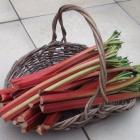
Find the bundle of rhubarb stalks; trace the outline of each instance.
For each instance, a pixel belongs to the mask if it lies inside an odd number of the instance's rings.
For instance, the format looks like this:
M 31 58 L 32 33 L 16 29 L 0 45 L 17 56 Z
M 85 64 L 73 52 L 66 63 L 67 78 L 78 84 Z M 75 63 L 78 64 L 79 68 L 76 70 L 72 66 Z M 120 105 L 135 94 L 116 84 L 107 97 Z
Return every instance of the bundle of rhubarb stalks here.
M 96 91 L 99 86 L 99 77 L 100 69 L 99 58 L 99 54 L 96 46 L 92 46 L 54 65 L 48 67 L 37 72 L 13 79 L 10 82 L 9 87 L 0 90 L 0 101 L 2 106 L 0 109 L 0 115 L 3 120 L 7 122 L 10 121 L 15 125 L 21 127 L 21 131 L 24 133 L 34 130 L 39 134 L 43 134 L 49 130 L 55 128 L 56 124 L 63 122 L 63 123 L 71 117 L 83 113 L 85 105 L 89 101 L 90 97 L 93 97 L 96 93 Z M 140 66 L 132 66 L 126 56 L 125 58 L 118 56 L 118 52 L 121 47 L 123 42 L 119 39 L 120 33 L 115 31 L 108 40 L 104 42 L 104 47 L 107 69 L 107 75 L 106 95 L 108 100 L 108 104 L 112 104 L 117 102 L 124 101 L 140 97 Z M 98 94 L 92 104 L 91 109 L 98 108 L 96 107 L 106 104 L 101 94 Z M 68 122 L 66 127 L 71 127 L 72 122 Z M 84 121 L 82 120 L 86 119 L 81 117 L 79 120 Z M 73 123 L 77 124 L 73 119 Z

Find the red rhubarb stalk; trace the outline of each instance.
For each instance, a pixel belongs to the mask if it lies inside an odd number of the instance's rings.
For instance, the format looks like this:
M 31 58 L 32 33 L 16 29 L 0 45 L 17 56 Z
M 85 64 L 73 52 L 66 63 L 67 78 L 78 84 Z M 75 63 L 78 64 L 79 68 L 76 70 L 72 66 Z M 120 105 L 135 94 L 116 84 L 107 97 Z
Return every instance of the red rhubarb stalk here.
M 13 120 L 16 116 L 17 118 L 17 115 L 23 112 L 28 109 L 28 106 L 25 106 L 19 110 L 17 110 L 17 112 L 10 115 L 10 120 Z M 8 105 L 8 104 L 7 103 L 7 105 Z M 6 121 L 6 120 L 5 119 L 5 121 Z
M 126 67 L 113 68 L 107 69 L 107 73 L 109 74 L 122 72 L 125 71 L 134 71 L 134 67 L 128 66 Z M 87 78 L 99 76 L 99 72 L 101 71 L 94 71 L 94 72 L 84 76 L 81 78 L 80 76 L 79 80 L 82 79 L 86 79 Z
M 84 98 L 82 99 L 72 100 L 60 102 L 52 103 L 48 104 L 40 105 L 41 111 L 44 113 L 51 113 L 60 111 L 64 111 L 68 110 L 77 109 L 84 108 L 89 99 L 90 98 Z M 108 96 L 108 102 L 110 103 L 114 102 L 121 101 L 134 98 L 138 98 L 140 97 L 140 93 L 130 92 L 131 93 L 127 92 L 129 93 L 120 93 L 112 95 L 108 95 L 107 98 Z M 104 103 L 104 99 L 101 97 L 96 97 L 96 98 L 93 103 L 93 106 L 100 105 Z
M 5 101 L 0 103 L 0 107 L 3 107 L 12 101 L 13 100 L 7 100 L 9 101 Z
M 14 120 L 13 119 L 12 124 L 18 127 L 20 127 L 20 124 L 22 123 L 18 122 L 16 121 L 18 120 Z
M 69 100 L 83 98 L 92 96 L 96 93 L 97 85 L 98 87 L 98 82 L 93 82 L 95 83 L 91 83 L 87 85 L 86 89 L 81 88 L 81 89 L 67 93 L 60 94 L 44 95 L 41 96 L 40 99 L 41 104 L 47 102 L 49 103 L 54 102 Z M 130 85 L 135 82 L 137 82 L 140 78 L 140 76 L 139 76 L 132 78 L 126 81 L 114 83 L 108 84 L 106 88 L 106 94 L 110 94 L 108 93 L 116 90 L 119 90 L 125 87 Z
M 26 88 L 28 89 L 20 89 L 15 92 L 14 91 L 11 95 L 13 99 L 14 99 L 20 96 L 30 89 L 31 88 Z
M 38 117 L 41 117 L 43 114 L 40 112 L 38 112 L 36 113 L 32 116 L 26 121 L 20 124 L 20 125 L 22 128 L 26 128 L 31 125 L 36 121 L 40 118 Z
M 16 114 L 17 112 L 17 110 L 19 110 L 38 98 L 39 98 L 39 90 L 43 90 L 47 84 L 48 80 L 43 82 L 42 83 L 28 91 L 24 94 L 19 97 L 12 102 L 7 105 L 1 109 L 0 114 L 1 114 L 3 119 L 5 120 L 9 120 L 11 118 L 11 114 Z M 60 81 L 55 83 L 50 86 L 46 88 L 46 91 L 49 91 L 54 90 L 64 84 L 68 82 L 72 82 L 70 81 L 77 79 L 75 78 L 79 78 L 82 74 L 82 76 L 92 72 L 98 68 L 100 66 L 98 65 L 96 66 L 92 66 L 90 67 L 80 71 Z M 85 64 L 84 64 L 84 67 L 90 64 L 90 65 L 92 64 L 96 64 L 94 63 L 100 60 L 95 60 L 92 62 L 88 62 Z M 136 80 L 139 80 L 139 77 L 136 77 L 136 79 L 132 80 L 133 81 L 126 84 L 125 83 L 125 87 L 127 84 L 127 86 L 129 85 Z M 61 74 L 59 75 L 59 74 L 55 77 L 60 76 Z M 83 67 L 83 65 L 81 66 L 80 67 L 80 68 Z M 64 73 L 67 72 L 66 70 Z M 54 78 L 53 76 L 52 80 Z
M 6 101 L 12 99 L 12 94 L 17 91 L 17 88 L 13 87 L 11 87 L 4 89 L 0 90 L 0 99 L 1 103 L 2 101 Z
M 21 88 L 26 88 L 28 87 L 26 86 L 31 87 L 38 84 L 60 72 L 73 66 L 76 64 L 77 64 L 90 57 L 93 57 L 94 53 L 96 53 L 98 52 L 93 50 L 95 50 L 95 47 L 90 47 L 83 51 L 65 60 L 60 62 L 57 64 L 44 69 L 29 75 L 28 75 L 18 78 L 11 80 L 11 82 L 12 84 Z
M 71 71 L 69 71 L 70 69 L 67 71 L 66 71 L 59 75 L 59 74 L 54 77 L 43 82 L 34 87 L 22 95 L 17 98 L 13 101 L 5 106 L 0 110 L 0 114 L 3 119 L 7 120 L 11 118 L 11 114 L 16 114 L 17 112 L 17 110 L 19 110 L 38 98 L 39 98 L 39 91 L 45 89 L 45 87 L 47 91 L 55 90 L 55 89 L 68 82 L 70 82 L 75 79 L 80 77 L 81 75 L 85 75 L 89 73 L 94 71 L 95 70 L 100 66 L 98 64 L 97 66 L 93 66 L 85 69 L 62 80 L 51 85 L 52 86 L 47 87 L 47 85 L 50 81 L 54 81 L 52 79 L 56 78 L 56 77 L 64 75 L 63 73 L 66 73 Z M 79 66 L 81 67 L 79 68 L 84 67 L 88 65 L 94 64 L 94 63 L 98 61 L 97 60 L 95 61 L 86 63 L 84 66 Z
M 17 117 L 17 121 L 20 122 L 24 122 L 28 120 L 33 116 L 39 112 L 40 112 L 39 108 L 35 108 L 37 109 L 28 109 L 26 110 L 21 114 Z
M 77 86 L 81 84 L 84 84 L 84 80 L 85 82 L 85 83 L 89 80 L 91 79 L 95 79 L 98 78 L 99 74 L 99 71 L 94 71 L 94 72 L 81 77 L 80 77 L 76 80 L 71 83 L 65 84 L 57 89 L 57 91 L 68 90 L 68 89 L 72 89 Z M 134 68 L 130 66 L 126 67 L 112 68 L 107 70 L 108 75 L 108 79 L 109 79 L 116 75 L 120 72 L 125 71 L 134 71 Z M 61 93 L 60 91 L 59 93 Z
M 23 124 L 22 125 L 20 124 L 22 127 L 21 126 L 21 131 L 22 133 L 26 133 L 35 129 L 36 129 L 36 127 L 42 123 L 45 118 L 46 115 L 42 114 L 36 114 L 34 117 L 27 121 Z M 27 127 L 24 127 L 25 126 Z
M 50 82 L 54 81 L 63 75 L 65 75 L 66 72 L 62 74 L 60 74 L 54 77 L 47 80 L 48 81 L 43 82 L 37 86 L 36 86 L 28 91 L 26 92 L 24 92 L 26 93 L 22 95 L 9 104 L 10 105 L 5 106 L 5 108 L 1 109 L 0 112 L 1 116 L 3 114 L 14 107 L 15 106 L 26 100 L 32 96 L 36 94 L 38 94 L 38 90 L 40 90 L 48 86 Z M 128 68 L 124 68 L 124 71 L 126 69 L 130 69 L 130 70 L 134 68 L 131 67 L 126 67 Z M 118 69 L 119 71 L 119 68 L 116 68 L 116 70 L 115 69 L 113 70 L 109 70 L 111 71 L 115 71 Z M 70 70 L 66 71 L 69 72 L 69 71 Z M 89 62 L 88 63 L 89 65 Z M 97 73 L 98 75 L 98 72 Z
M 88 83 L 84 85 L 79 89 L 74 91 L 66 91 L 62 93 L 59 93 L 59 94 L 55 92 L 53 95 L 53 90 L 52 92 L 51 90 L 52 94 L 48 94 L 48 93 L 47 91 L 41 94 L 40 95 L 40 104 L 42 104 L 52 102 L 63 101 L 64 98 L 64 100 L 68 98 L 66 97 L 69 96 L 72 94 L 72 95 L 74 94 L 78 95 L 76 94 L 85 94 L 91 92 L 93 93 L 93 89 L 95 92 L 97 88 L 99 84 L 98 85 L 98 80 L 96 80 L 96 81 L 92 83 L 93 82 Z M 54 98 L 56 99 L 53 99 Z
M 56 92 L 57 94 L 59 90 L 60 92 L 58 93 L 62 93 L 64 91 L 72 91 L 78 87 L 87 83 L 95 81 L 93 80 L 95 79 L 96 81 L 96 77 L 94 78 L 95 77 L 89 77 L 89 78 L 78 80 L 76 80 L 70 83 L 66 84 L 63 85 L 58 88 L 57 88 Z
M 55 112 L 57 113 L 48 114 L 47 116 L 41 125 L 38 126 L 36 130 L 38 134 L 42 135 L 50 129 L 52 128 L 55 123 L 59 121 L 61 117 L 61 113 L 59 113 Z
M 39 99 L 37 99 L 35 100 L 30 103 L 29 102 L 29 107 L 33 109 L 36 108 L 38 108 L 39 103 Z
M 79 71 L 94 65 L 98 63 L 99 63 L 99 59 L 97 58 L 98 59 L 94 59 L 88 62 L 83 64 L 79 64 L 78 66 L 75 66 L 69 69 L 68 69 L 65 71 L 54 76 L 50 78 L 45 81 L 42 82 L 35 86 L 36 87 L 42 86 L 42 88 L 44 88 L 53 84 L 65 78 L 66 77 L 67 77 L 77 72 L 79 72 Z

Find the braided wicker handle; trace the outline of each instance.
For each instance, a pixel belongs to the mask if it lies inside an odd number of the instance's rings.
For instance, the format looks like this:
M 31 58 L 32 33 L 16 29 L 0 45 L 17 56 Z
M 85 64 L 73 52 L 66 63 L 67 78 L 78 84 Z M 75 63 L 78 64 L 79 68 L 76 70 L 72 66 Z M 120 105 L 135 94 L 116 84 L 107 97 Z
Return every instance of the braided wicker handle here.
M 61 28 L 63 37 L 62 40 L 63 41 L 67 42 L 66 41 L 66 31 L 64 27 L 62 17 L 62 13 L 64 13 L 64 12 L 73 10 L 78 12 L 79 13 L 84 17 L 91 29 L 93 33 L 95 40 L 96 46 L 99 52 L 100 67 L 99 84 L 99 90 L 98 88 L 97 93 L 101 92 L 106 102 L 107 100 L 107 98 L 105 94 L 105 89 L 107 77 L 106 67 L 105 56 L 103 45 L 103 42 L 100 34 L 97 28 L 96 24 L 90 15 L 86 12 L 80 7 L 73 5 L 69 4 L 71 5 L 65 5 L 61 7 L 58 11 L 58 12 L 55 16 L 53 20 L 52 27 L 53 34 L 52 37 L 52 42 L 55 42 L 57 38 L 56 31 L 57 22 L 59 21 Z

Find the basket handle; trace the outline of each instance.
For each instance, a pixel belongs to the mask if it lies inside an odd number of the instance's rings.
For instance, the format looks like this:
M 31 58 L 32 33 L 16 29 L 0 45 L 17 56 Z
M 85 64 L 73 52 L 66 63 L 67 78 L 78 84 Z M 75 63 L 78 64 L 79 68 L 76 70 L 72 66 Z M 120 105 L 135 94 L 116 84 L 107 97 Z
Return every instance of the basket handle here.
M 53 34 L 52 37 L 52 43 L 54 40 L 55 42 L 57 37 L 56 32 L 56 28 L 58 20 L 61 26 L 63 38 L 62 40 L 66 42 L 66 31 L 63 25 L 62 14 L 63 13 L 67 11 L 69 11 L 73 10 L 79 13 L 84 17 L 91 29 L 93 33 L 93 35 L 95 39 L 96 46 L 98 50 L 99 54 L 100 66 L 99 83 L 99 88 L 98 92 L 102 93 L 103 98 L 104 98 L 106 102 L 107 100 L 107 98 L 105 94 L 105 90 L 107 78 L 107 74 L 106 65 L 104 49 L 103 42 L 100 34 L 97 28 L 96 24 L 90 15 L 80 7 L 74 5 L 68 4 L 69 5 L 65 5 L 60 8 L 55 16 L 53 20 L 52 27 Z

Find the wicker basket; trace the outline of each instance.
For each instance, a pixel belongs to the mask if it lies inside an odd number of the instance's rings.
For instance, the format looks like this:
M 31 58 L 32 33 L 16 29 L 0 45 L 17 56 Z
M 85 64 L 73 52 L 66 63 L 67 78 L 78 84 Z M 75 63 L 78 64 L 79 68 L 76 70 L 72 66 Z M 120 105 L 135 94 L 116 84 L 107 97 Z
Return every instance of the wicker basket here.
M 16 61 L 8 74 L 5 83 L 6 88 L 10 83 L 10 79 L 11 79 L 35 72 L 54 64 L 83 50 L 87 47 L 84 45 L 73 43 L 68 43 L 66 39 L 66 31 L 63 25 L 62 14 L 63 13 L 67 11 L 73 10 L 78 12 L 79 13 L 84 17 L 91 29 L 93 33 L 98 51 L 99 51 L 101 69 L 99 77 L 100 81 L 100 86 L 97 90 L 97 94 L 102 89 L 105 84 L 106 80 L 106 68 L 104 56 L 104 51 L 103 46 L 102 39 L 98 31 L 95 23 L 91 17 L 81 8 L 74 5 L 65 5 L 60 8 L 58 12 L 54 18 L 52 25 L 52 30 L 53 32 L 52 39 L 51 43 L 40 48 L 34 50 L 22 57 L 17 61 Z M 119 102 L 110 104 L 104 103 L 104 105 L 93 107 L 89 104 L 95 99 L 94 95 L 89 101 L 85 107 L 85 109 L 73 111 L 65 112 L 61 120 L 57 123 L 55 125 L 52 129 L 55 130 L 62 130 L 76 127 L 80 127 L 83 126 L 92 121 L 96 121 L 98 120 L 106 117 L 112 113 L 117 112 L 121 112 L 125 110 L 129 109 L 135 105 L 135 99 L 131 100 L 128 100 L 124 102 Z M 57 23 L 59 21 L 62 31 L 62 33 L 63 37 L 61 41 L 56 41 L 57 37 L 56 33 L 56 29 Z M 105 96 L 103 96 L 104 98 L 105 100 Z

